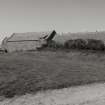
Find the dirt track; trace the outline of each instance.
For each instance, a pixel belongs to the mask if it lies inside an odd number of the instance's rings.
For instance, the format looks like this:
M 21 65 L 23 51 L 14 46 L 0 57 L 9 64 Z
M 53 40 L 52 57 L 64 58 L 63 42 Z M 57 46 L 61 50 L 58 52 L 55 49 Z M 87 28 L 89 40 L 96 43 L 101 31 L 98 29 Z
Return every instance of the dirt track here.
M 28 94 L 20 97 L 15 97 L 12 99 L 6 99 L 0 102 L 0 105 L 105 105 L 105 83 L 101 83 L 99 84 L 94 84 L 82 86 L 80 86 L 68 88 L 56 90 L 50 91 L 52 90 L 49 90 L 45 92 L 41 92 L 36 94 L 37 95 L 32 95 Z

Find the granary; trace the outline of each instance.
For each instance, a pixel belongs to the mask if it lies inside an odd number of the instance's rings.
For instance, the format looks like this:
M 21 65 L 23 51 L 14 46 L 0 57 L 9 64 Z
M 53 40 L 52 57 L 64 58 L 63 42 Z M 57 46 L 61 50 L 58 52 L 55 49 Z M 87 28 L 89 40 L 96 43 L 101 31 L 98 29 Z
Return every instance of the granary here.
M 2 42 L 2 45 L 1 45 L 4 50 L 5 48 L 5 51 L 9 52 L 24 51 L 31 51 L 36 50 L 42 47 L 44 46 L 42 45 L 47 45 L 47 42 L 53 39 L 56 34 L 56 31 L 54 30 L 51 32 L 35 32 L 21 33 L 13 33 L 9 38 L 5 38 Z

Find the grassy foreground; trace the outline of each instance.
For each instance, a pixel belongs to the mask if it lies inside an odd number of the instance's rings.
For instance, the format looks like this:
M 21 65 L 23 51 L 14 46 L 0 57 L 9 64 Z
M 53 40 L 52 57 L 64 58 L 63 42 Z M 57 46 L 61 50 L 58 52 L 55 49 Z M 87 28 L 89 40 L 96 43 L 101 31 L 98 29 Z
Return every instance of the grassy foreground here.
M 0 54 L 0 96 L 4 96 L 10 98 L 16 95 L 22 95 L 27 93 L 31 93 L 33 94 L 37 92 L 37 91 L 49 89 L 62 88 L 77 85 L 81 85 L 89 83 L 96 82 L 105 81 L 105 52 L 99 52 L 95 53 L 84 51 L 86 52 L 78 51 L 68 51 L 70 52 L 59 51 L 53 52 L 55 51 L 41 51 L 39 52 L 28 52 L 18 53 L 4 54 Z

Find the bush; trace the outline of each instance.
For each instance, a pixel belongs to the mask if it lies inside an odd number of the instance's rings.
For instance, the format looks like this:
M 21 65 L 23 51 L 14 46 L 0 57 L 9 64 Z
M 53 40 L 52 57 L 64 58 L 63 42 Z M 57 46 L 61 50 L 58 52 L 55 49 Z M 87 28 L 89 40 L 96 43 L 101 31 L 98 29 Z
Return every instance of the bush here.
M 75 44 L 74 40 L 70 39 L 72 40 L 69 40 L 64 43 L 64 47 L 68 49 L 71 48 L 75 48 L 76 47 Z
M 88 48 L 86 49 L 95 50 L 104 50 L 105 48 L 104 42 L 100 40 L 92 39 L 87 39 L 87 43 L 88 42 L 86 47 Z
M 81 39 L 75 39 L 74 42 L 76 48 L 81 49 L 86 49 L 86 46 L 87 42 L 85 40 Z
M 53 40 L 49 41 L 45 47 L 44 48 L 48 47 L 46 48 L 50 49 L 48 48 L 55 49 L 83 49 L 96 50 L 103 51 L 105 48 L 104 42 L 100 40 L 92 39 L 69 39 L 71 40 L 67 40 L 64 44 L 62 42 L 62 44 Z
M 69 40 L 64 43 L 64 47 L 68 49 L 83 49 L 96 50 L 104 50 L 105 48 L 104 42 L 100 40 L 92 39 L 84 39 L 86 40 L 82 39 L 73 39 L 75 40 L 72 39 L 70 40 Z
M 52 48 L 56 49 L 60 48 L 64 48 L 64 45 L 60 43 L 56 42 L 53 40 L 51 41 L 49 41 L 47 45 L 48 48 Z
M 53 41 L 49 41 L 47 45 L 48 48 L 56 48 L 56 42 L 52 40 Z
M 74 48 L 81 49 L 85 49 L 86 47 L 86 41 L 82 39 L 76 39 L 72 40 L 73 39 L 66 41 L 64 45 L 65 45 L 65 48 L 69 48 L 76 49 Z

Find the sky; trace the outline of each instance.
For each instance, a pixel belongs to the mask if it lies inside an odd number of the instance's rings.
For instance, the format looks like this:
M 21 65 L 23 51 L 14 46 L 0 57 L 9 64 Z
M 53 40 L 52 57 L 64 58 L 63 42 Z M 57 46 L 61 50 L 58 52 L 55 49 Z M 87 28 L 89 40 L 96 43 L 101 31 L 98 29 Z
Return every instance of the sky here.
M 105 30 L 105 0 L 0 0 L 0 32 L 5 32 L 9 33 L 16 32 L 30 32 L 47 31 L 55 29 L 58 32 L 76 32 L 93 31 L 97 31 L 95 30 L 101 31 Z

